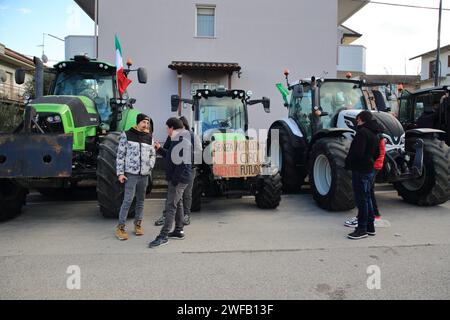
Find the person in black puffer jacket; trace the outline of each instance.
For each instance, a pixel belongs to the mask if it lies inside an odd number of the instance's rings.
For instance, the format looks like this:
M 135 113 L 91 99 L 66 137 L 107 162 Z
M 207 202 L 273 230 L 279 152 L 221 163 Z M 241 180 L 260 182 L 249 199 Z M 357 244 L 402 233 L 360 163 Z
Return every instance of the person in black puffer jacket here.
M 356 118 L 358 127 L 345 162 L 345 168 L 352 171 L 352 181 L 355 200 L 358 210 L 358 226 L 353 233 L 347 235 L 351 239 L 361 239 L 371 235 L 375 235 L 374 214 L 371 198 L 371 187 L 374 174 L 374 163 L 379 156 L 379 140 L 378 135 L 381 129 L 376 120 L 373 120 L 371 111 L 362 111 Z

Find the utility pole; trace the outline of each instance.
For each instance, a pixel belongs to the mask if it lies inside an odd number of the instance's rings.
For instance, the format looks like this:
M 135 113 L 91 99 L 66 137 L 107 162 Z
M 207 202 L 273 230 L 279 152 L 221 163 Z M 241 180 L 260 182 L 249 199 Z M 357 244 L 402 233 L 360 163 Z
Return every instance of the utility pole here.
M 439 11 L 438 30 L 438 40 L 436 58 L 435 66 L 435 70 L 434 85 L 435 87 L 439 86 L 440 82 L 440 40 L 441 30 L 442 10 L 442 0 L 440 0 Z

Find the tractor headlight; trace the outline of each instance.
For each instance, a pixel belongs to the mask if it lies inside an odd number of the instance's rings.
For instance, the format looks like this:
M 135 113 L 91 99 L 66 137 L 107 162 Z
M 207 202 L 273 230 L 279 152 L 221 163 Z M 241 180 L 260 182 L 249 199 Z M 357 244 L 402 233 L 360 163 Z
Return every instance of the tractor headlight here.
M 50 123 L 60 123 L 62 120 L 60 116 L 58 115 L 54 115 L 56 116 L 48 116 L 46 119 L 47 122 Z

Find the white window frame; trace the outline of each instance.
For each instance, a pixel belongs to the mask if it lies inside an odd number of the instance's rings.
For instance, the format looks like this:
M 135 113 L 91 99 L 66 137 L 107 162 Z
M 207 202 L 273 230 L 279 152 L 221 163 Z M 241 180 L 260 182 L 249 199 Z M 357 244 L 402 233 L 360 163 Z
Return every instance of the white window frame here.
M 216 5 L 206 4 L 196 4 L 195 13 L 195 31 L 194 38 L 209 39 L 216 39 L 217 37 L 217 9 Z M 198 10 L 201 9 L 213 9 L 214 11 L 214 35 L 212 36 L 199 36 L 198 33 L 198 27 L 197 23 L 198 19 Z

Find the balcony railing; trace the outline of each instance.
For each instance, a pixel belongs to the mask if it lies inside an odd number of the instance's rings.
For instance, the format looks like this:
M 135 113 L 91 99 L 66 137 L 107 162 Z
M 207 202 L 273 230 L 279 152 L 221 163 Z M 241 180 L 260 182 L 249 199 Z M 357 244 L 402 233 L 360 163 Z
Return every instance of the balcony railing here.
M 5 101 L 22 102 L 23 100 L 23 96 L 25 92 L 25 88 L 22 86 L 12 85 L 8 83 L 0 83 L 0 101 Z

